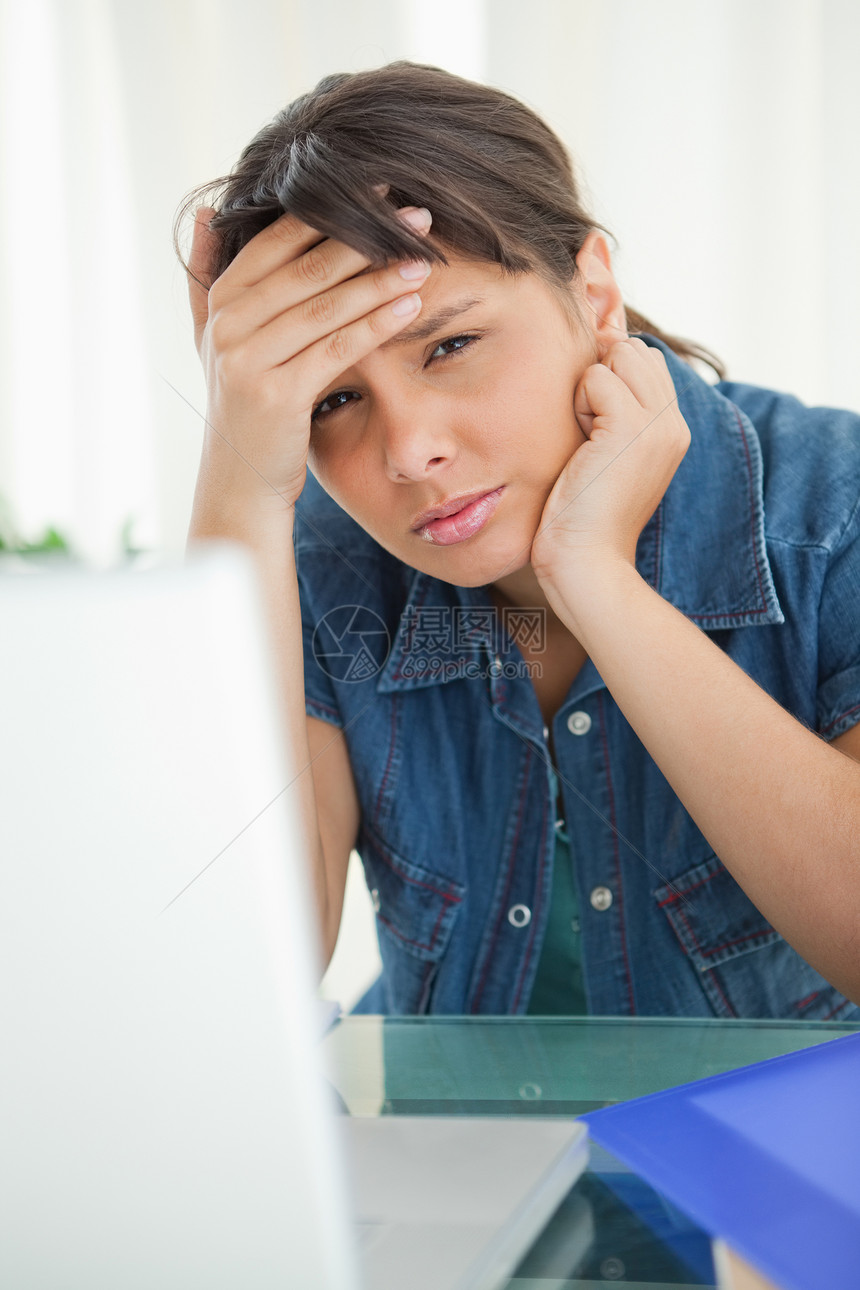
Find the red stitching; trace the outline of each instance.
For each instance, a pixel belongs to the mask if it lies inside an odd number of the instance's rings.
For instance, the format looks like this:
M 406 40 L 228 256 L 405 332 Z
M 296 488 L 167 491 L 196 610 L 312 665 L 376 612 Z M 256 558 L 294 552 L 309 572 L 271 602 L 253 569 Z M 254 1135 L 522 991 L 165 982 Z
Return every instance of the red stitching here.
M 824 1021 L 830 1020 L 833 1016 L 851 1003 L 851 999 L 843 998 L 843 1000 L 827 1014 L 821 1019 Z
M 379 921 L 386 925 L 398 939 L 406 944 L 412 945 L 418 948 L 431 952 L 441 920 L 447 909 L 443 907 L 433 931 L 432 938 L 430 944 L 426 944 L 405 936 L 400 932 L 398 928 L 380 913 L 376 914 Z
M 712 969 L 709 970 L 712 980 L 730 1015 L 735 1016 L 737 1015 L 725 995 Z M 697 952 L 702 953 L 699 943 L 692 929 L 686 919 L 682 910 L 678 910 L 678 915 L 684 923 L 685 926 Z
M 316 707 L 337 717 L 340 718 L 340 714 L 337 709 L 326 704 L 321 701 L 306 694 L 305 696 L 306 704 Z
M 673 893 L 658 904 L 658 908 L 662 908 L 666 905 L 674 902 L 723 873 L 725 869 L 719 869 L 713 873 L 699 880 L 688 887 L 682 889 L 677 887 Z
M 393 861 L 389 859 L 380 846 L 376 844 L 380 859 L 403 881 L 430 891 L 445 901 L 451 903 L 460 903 L 461 897 L 453 894 L 449 891 L 440 890 L 430 884 L 411 877 L 396 866 Z
M 753 542 L 752 546 L 755 563 L 760 596 L 763 602 L 766 602 L 766 598 L 763 587 L 761 574 L 755 544 L 755 534 L 753 521 L 754 513 L 754 508 L 750 497 L 750 531 Z M 752 479 L 752 469 L 748 443 L 741 418 L 739 412 L 735 409 L 736 417 L 743 441 L 748 471 L 748 485 L 751 491 Z M 766 612 L 766 603 L 764 609 L 755 612 Z
M 410 623 L 408 633 L 405 642 L 405 648 L 400 653 L 408 653 L 411 648 L 414 632 L 416 628 L 416 619 L 417 615 L 413 614 L 410 618 Z M 429 583 L 424 586 L 424 593 L 415 606 L 416 611 L 423 606 L 429 592 Z M 405 678 L 401 670 L 399 663 L 397 669 L 393 675 L 397 680 L 410 679 L 412 678 Z
M 766 602 L 762 581 L 761 572 L 756 551 L 754 537 L 754 509 L 751 503 L 750 508 L 750 527 L 753 538 L 753 552 L 757 577 L 759 593 L 762 601 Z M 748 476 L 748 484 L 751 488 L 752 478 L 752 471 L 749 453 L 749 449 L 742 421 L 736 407 L 735 414 L 741 434 L 747 462 Z M 756 615 L 767 613 L 767 606 L 765 602 L 762 607 L 758 609 L 729 611 L 732 614 L 747 613 Z M 693 616 L 698 620 L 726 617 L 726 614 L 719 613 L 697 614 Z
M 402 941 L 407 944 L 410 944 L 422 949 L 429 950 L 431 947 L 426 944 L 404 936 L 391 922 L 380 913 L 377 913 L 378 920 L 391 929 L 394 934 Z
M 421 1007 L 423 1006 L 425 1011 L 429 1011 L 426 1005 L 430 1002 L 424 998 L 427 991 L 430 975 L 434 967 L 433 961 L 427 963 L 420 986 L 418 1000 L 418 1006 Z
M 703 957 L 712 956 L 736 945 L 743 944 L 761 937 L 769 935 L 774 929 L 769 925 L 764 929 L 750 933 L 745 936 L 728 941 L 706 950 L 702 949 L 696 940 L 696 948 Z M 725 870 L 717 870 L 716 872 L 705 877 L 688 887 L 677 891 L 659 903 L 658 908 L 677 902 L 679 898 L 707 883 Z M 694 936 L 689 923 L 685 917 L 684 922 L 691 936 Z M 801 1003 L 795 1006 L 801 1007 Z
M 432 947 L 435 943 L 440 926 L 447 910 L 447 903 L 444 900 L 431 935 L 430 946 Z
M 606 765 L 606 775 L 609 792 L 610 816 L 613 833 L 614 864 L 616 877 L 619 922 L 624 962 L 627 980 L 630 1015 L 636 1015 L 636 1007 L 624 919 L 624 901 L 618 841 L 618 831 L 614 824 L 616 818 L 613 787 L 611 777 L 609 752 L 606 736 L 606 721 L 602 694 L 598 694 L 598 701 L 601 736 Z
M 824 728 L 824 730 L 820 733 L 824 734 L 834 726 L 846 716 L 851 715 L 853 712 L 860 711 L 860 704 L 857 704 L 842 713 Z
M 514 838 L 510 853 L 510 859 L 506 884 L 501 903 L 493 940 L 486 953 L 484 968 L 477 992 L 472 1003 L 471 1012 L 476 1014 L 484 990 L 492 956 L 498 937 L 504 913 L 513 873 L 517 842 L 520 834 L 526 793 L 525 788 L 521 796 L 520 813 Z M 530 772 L 530 765 L 533 754 L 529 746 L 527 750 L 528 758 L 525 768 L 525 782 L 527 786 Z
M 657 586 L 661 585 L 662 565 L 662 520 L 663 508 L 662 503 L 658 508 L 656 516 L 655 535 L 655 578 Z
M 794 1005 L 796 1009 L 804 1008 L 820 995 L 820 990 L 816 990 Z
M 773 932 L 773 928 L 769 926 L 762 930 L 750 933 L 744 937 L 725 942 L 708 950 L 704 950 L 697 946 L 703 957 L 711 956 L 736 945 L 743 944 L 761 937 L 769 935 Z
M 391 733 L 388 757 L 381 781 L 379 790 L 374 808 L 374 823 L 379 819 L 381 804 L 393 757 L 395 742 L 394 730 L 396 717 L 397 703 L 396 696 L 392 696 L 391 713 Z
M 540 866 L 539 884 L 532 911 L 532 929 L 527 946 L 516 994 L 513 1003 L 512 1011 L 516 1012 L 532 950 L 537 923 L 537 915 L 542 906 L 542 901 L 544 882 L 544 866 Z M 544 802 L 542 818 L 542 834 L 545 828 L 547 815 L 546 803 Z

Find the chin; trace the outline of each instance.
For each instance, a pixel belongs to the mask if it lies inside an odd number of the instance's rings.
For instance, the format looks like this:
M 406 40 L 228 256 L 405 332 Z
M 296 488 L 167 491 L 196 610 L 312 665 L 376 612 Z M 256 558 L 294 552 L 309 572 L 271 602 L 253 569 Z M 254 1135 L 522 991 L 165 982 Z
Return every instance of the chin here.
M 503 544 L 499 541 L 483 543 L 469 541 L 449 547 L 427 547 L 428 558 L 419 559 L 413 552 L 413 567 L 450 584 L 465 587 L 479 587 L 491 584 L 500 578 L 514 573 L 530 564 L 531 546 L 535 535 L 532 531 L 520 541 L 510 539 Z

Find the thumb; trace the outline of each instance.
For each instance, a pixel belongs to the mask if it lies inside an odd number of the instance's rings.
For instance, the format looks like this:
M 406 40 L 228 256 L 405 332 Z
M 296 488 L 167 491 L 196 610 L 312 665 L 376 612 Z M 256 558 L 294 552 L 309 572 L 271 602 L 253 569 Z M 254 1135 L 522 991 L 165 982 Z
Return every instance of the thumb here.
M 209 228 L 210 221 L 216 212 L 213 208 L 203 206 L 196 211 L 191 252 L 187 268 L 189 298 L 194 325 L 195 341 L 199 350 L 201 335 L 208 320 L 208 290 L 212 281 L 212 269 L 218 244 L 218 235 Z
M 602 361 L 589 365 L 583 374 L 576 388 L 574 399 L 574 413 L 582 431 L 590 439 L 594 431 L 595 420 L 601 416 L 609 416 L 615 411 L 620 411 L 619 402 L 623 395 L 629 392 L 623 381 Z
M 588 388 L 594 379 L 592 367 L 588 367 L 582 375 L 576 387 L 574 398 L 574 413 L 577 421 L 583 433 L 590 439 L 597 410 L 592 401 L 592 391 Z

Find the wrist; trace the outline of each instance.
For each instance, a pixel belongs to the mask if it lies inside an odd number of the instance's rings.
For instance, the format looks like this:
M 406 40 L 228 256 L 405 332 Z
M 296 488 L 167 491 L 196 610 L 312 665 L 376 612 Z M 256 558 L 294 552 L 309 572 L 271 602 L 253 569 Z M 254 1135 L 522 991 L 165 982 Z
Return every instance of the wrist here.
M 275 463 L 257 450 L 255 445 L 240 450 L 229 439 L 213 430 L 208 430 L 203 441 L 198 476 L 205 481 L 212 481 L 220 488 L 228 489 L 239 498 L 255 502 L 264 501 L 271 497 L 293 504 L 304 487 L 307 471 L 306 459 L 287 475 L 279 462 Z
M 587 557 L 578 560 L 574 568 L 568 567 L 549 574 L 538 575 L 540 583 L 553 610 L 586 649 L 595 628 L 605 623 L 609 614 L 623 608 L 646 584 L 634 565 L 620 557 Z
M 234 476 L 201 466 L 196 483 L 188 536 L 190 541 L 212 538 L 231 538 L 254 546 L 267 545 L 273 540 L 281 543 L 292 538 L 295 518 L 294 499 L 281 495 L 267 486 L 259 490 L 249 490 L 244 481 L 238 486 Z

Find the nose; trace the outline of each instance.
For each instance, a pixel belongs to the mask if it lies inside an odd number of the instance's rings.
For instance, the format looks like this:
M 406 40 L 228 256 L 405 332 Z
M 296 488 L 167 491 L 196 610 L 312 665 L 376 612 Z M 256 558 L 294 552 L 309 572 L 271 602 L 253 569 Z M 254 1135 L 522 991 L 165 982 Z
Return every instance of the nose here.
M 384 408 L 377 406 L 377 427 L 384 468 L 391 481 L 422 480 L 451 463 L 456 455 L 455 437 L 444 407 L 425 397 L 392 399 Z

